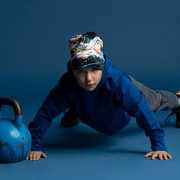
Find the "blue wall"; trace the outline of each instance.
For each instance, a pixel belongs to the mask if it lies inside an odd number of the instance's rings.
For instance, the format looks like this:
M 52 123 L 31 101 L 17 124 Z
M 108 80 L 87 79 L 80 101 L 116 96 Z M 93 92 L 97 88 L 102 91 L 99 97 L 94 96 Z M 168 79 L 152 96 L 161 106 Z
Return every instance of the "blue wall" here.
M 0 5 L 0 96 L 7 96 L 16 98 L 17 100 L 38 101 L 43 101 L 49 91 L 57 84 L 60 77 L 66 70 L 66 65 L 70 57 L 69 54 L 68 41 L 71 36 L 88 31 L 93 31 L 99 34 L 105 43 L 104 52 L 111 60 L 112 63 L 148 86 L 154 89 L 163 89 L 171 91 L 175 91 L 180 88 L 178 80 L 180 75 L 180 8 L 180 1 L 178 0 L 84 0 L 67 0 L 63 1 L 59 0 L 15 0 L 1 0 Z

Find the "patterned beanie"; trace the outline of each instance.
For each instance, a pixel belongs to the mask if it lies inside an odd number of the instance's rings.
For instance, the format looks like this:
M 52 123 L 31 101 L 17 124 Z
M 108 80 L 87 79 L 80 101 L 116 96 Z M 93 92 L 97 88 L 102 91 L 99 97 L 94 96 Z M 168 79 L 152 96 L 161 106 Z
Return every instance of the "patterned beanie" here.
M 71 63 L 73 71 L 78 69 L 88 67 L 103 70 L 105 61 L 103 53 L 103 42 L 99 36 L 96 33 L 92 32 L 87 32 L 89 33 L 85 33 L 74 36 L 69 40 L 69 44 L 71 60 Z

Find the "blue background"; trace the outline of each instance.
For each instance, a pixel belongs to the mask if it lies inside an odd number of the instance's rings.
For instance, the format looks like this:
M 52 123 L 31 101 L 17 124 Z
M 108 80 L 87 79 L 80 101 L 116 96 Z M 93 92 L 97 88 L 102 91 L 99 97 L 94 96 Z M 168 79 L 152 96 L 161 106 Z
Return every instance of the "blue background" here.
M 110 59 L 113 64 L 149 87 L 153 89 L 160 89 L 174 92 L 179 89 L 180 63 L 180 0 L 174 0 L 67 0 L 63 1 L 59 0 L 15 0 L 0 0 L 0 96 L 12 97 L 18 100 L 22 106 L 24 119 L 26 125 L 33 120 L 35 114 L 48 93 L 58 82 L 61 76 L 65 73 L 67 69 L 66 65 L 70 58 L 68 43 L 69 38 L 77 34 L 92 31 L 98 33 L 104 41 L 104 52 Z M 124 130 L 117 135 L 110 137 L 99 133 L 82 124 L 72 130 L 59 127 L 59 124 L 62 114 L 47 132 L 47 136 L 44 140 L 44 151 L 48 155 L 48 159 L 42 159 L 37 162 L 24 161 L 21 163 L 8 165 L 0 164 L 0 174 L 3 174 L 5 179 L 17 178 L 22 177 L 19 170 L 21 168 L 23 174 L 26 175 L 26 179 L 52 178 L 71 179 L 135 179 L 150 179 L 150 174 L 157 174 L 153 179 L 170 178 L 178 178 L 177 169 L 179 161 L 179 143 L 176 135 L 180 135 L 179 130 L 174 128 L 174 121 L 168 126 L 164 125 L 164 120 L 169 112 L 157 113 L 156 115 L 161 125 L 165 129 L 167 136 L 166 141 L 174 160 L 160 162 L 142 158 L 146 152 L 150 151 L 150 147 L 149 140 L 144 136 L 144 132 L 140 130 L 134 121 Z M 14 116 L 10 107 L 3 108 L 3 114 L 9 116 Z M 66 137 L 64 142 L 62 137 Z
M 132 76 L 139 81 L 144 83 L 145 85 L 154 89 L 162 89 L 170 91 L 175 91 L 179 88 L 176 84 L 180 75 L 179 67 L 180 63 L 180 25 L 179 21 L 180 15 L 180 0 L 118 0 L 93 0 L 89 1 L 85 0 L 65 0 L 67 1 L 54 0 L 50 1 L 46 0 L 26 1 L 28 0 L 1 0 L 0 7 L 0 15 L 1 19 L 0 26 L 0 79 L 1 85 L 0 92 L 1 96 L 8 96 L 13 97 L 19 100 L 24 99 L 31 101 L 44 99 L 51 88 L 55 86 L 61 76 L 66 70 L 66 65 L 70 57 L 68 43 L 69 38 L 77 34 L 90 31 L 93 31 L 99 34 L 105 43 L 104 52 L 111 60 L 113 64 Z

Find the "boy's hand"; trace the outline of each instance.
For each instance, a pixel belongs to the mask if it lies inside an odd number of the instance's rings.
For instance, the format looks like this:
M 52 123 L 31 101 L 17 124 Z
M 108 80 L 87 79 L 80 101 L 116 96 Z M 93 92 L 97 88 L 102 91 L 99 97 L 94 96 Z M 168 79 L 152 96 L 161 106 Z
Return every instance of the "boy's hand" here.
M 163 160 L 163 159 L 167 160 L 168 158 L 171 159 L 172 159 L 171 155 L 169 154 L 165 151 L 153 151 L 148 153 L 143 157 L 148 158 L 146 157 L 151 157 L 152 160 L 156 159 L 154 158 L 159 158 L 159 160 Z
M 40 157 L 47 158 L 46 154 L 41 151 L 30 151 L 29 155 L 26 157 L 26 160 L 36 161 L 40 159 Z

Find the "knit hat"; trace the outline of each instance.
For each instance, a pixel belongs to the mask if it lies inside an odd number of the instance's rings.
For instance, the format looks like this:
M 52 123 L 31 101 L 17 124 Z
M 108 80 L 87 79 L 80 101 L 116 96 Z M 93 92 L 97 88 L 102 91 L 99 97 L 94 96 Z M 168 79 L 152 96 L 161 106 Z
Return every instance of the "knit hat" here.
M 85 33 L 74 36 L 69 40 L 69 44 L 71 60 L 71 63 L 73 71 L 82 68 L 89 67 L 97 69 L 103 70 L 105 61 L 103 53 L 103 42 L 99 36 L 96 33 L 92 32 L 87 32 L 89 33 Z

